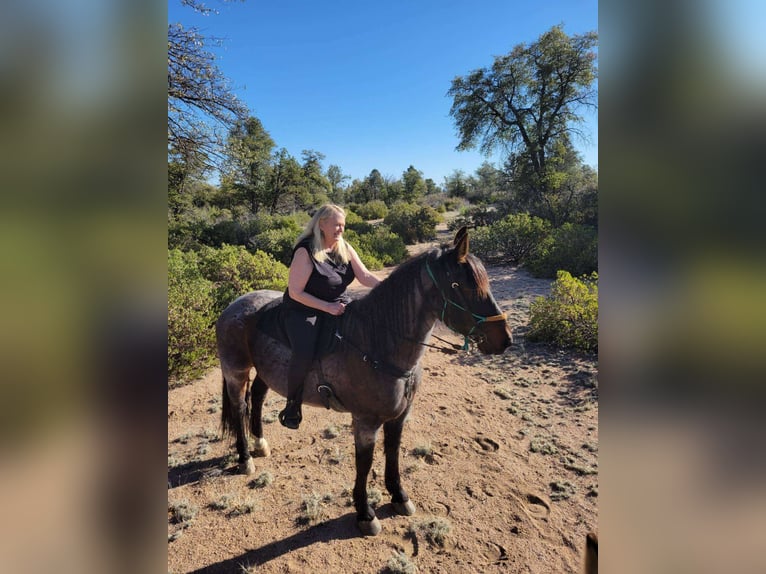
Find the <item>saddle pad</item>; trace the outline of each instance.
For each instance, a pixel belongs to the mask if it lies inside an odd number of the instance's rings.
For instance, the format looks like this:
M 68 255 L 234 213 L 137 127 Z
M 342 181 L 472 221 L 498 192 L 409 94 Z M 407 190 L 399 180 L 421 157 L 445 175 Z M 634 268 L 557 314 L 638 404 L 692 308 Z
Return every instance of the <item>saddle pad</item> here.
M 264 334 L 278 341 L 286 347 L 291 348 L 290 342 L 284 324 L 284 315 L 285 311 L 282 299 L 278 297 L 263 307 L 259 314 L 259 318 L 256 325 L 258 330 Z M 321 312 L 317 312 L 320 330 L 315 353 L 316 358 L 320 358 L 333 352 L 339 342 L 335 335 L 338 324 L 338 318 Z

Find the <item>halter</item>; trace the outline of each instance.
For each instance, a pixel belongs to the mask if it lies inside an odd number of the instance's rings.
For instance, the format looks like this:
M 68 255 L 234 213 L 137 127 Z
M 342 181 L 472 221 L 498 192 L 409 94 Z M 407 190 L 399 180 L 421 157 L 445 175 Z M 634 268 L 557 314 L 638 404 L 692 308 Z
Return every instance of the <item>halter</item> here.
M 464 341 L 463 350 L 468 350 L 471 337 L 474 332 L 482 323 L 497 321 L 506 321 L 506 315 L 503 311 L 503 313 L 491 316 L 484 316 L 476 314 L 450 299 L 445 295 L 430 268 L 428 259 L 426 259 L 426 270 L 437 288 L 443 299 L 444 303 L 441 314 L 441 321 L 452 330 L 457 333 L 464 336 Z M 444 321 L 448 303 L 462 311 L 470 314 L 474 322 L 473 328 L 466 334 L 460 333 Z M 455 282 L 453 286 L 457 285 Z

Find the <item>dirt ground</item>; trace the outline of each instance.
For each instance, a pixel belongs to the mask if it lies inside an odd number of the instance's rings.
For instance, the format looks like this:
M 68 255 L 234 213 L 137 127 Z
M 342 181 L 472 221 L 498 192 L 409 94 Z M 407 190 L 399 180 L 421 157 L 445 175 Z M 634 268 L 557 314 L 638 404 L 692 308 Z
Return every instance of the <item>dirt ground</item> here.
M 238 476 L 232 440 L 220 441 L 221 373 L 215 368 L 200 380 L 168 392 L 168 573 L 422 572 L 497 572 L 524 573 L 579 572 L 586 532 L 598 529 L 598 369 L 596 357 L 558 351 L 524 341 L 530 301 L 550 290 L 550 281 L 533 278 L 523 271 L 509 266 L 488 266 L 492 292 L 509 317 L 515 340 L 502 356 L 483 356 L 476 350 L 450 355 L 429 348 L 424 357 L 424 380 L 404 431 L 401 452 L 402 483 L 418 511 L 411 517 L 394 515 L 383 481 L 384 457 L 380 435 L 368 488 L 383 529 L 377 537 L 364 538 L 358 533 L 351 497 L 354 474 L 354 450 L 350 415 L 316 408 L 304 408 L 304 421 L 298 431 L 286 430 L 275 419 L 285 400 L 269 392 L 264 406 L 265 435 L 273 451 L 269 458 L 255 458 L 256 474 Z M 434 333 L 453 342 L 460 339 L 440 323 Z M 391 269 L 375 273 L 382 279 Z

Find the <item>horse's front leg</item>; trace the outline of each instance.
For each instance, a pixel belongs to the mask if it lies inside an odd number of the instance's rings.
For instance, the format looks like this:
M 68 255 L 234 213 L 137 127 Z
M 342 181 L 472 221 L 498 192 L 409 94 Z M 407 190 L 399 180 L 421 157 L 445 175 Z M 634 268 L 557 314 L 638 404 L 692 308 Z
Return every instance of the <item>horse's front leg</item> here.
M 353 493 L 354 506 L 357 512 L 358 527 L 364 536 L 376 536 L 381 530 L 381 526 L 372 508 L 368 503 L 367 492 L 367 480 L 372 464 L 375 444 L 380 422 L 364 421 L 354 417 L 354 424 L 356 477 Z
M 386 422 L 384 426 L 384 441 L 386 461 L 385 466 L 385 481 L 386 487 L 392 498 L 392 503 L 394 510 L 397 514 L 408 516 L 413 515 L 416 509 L 401 485 L 399 466 L 399 453 L 404 422 L 409 411 L 409 407 L 401 416 L 396 419 Z

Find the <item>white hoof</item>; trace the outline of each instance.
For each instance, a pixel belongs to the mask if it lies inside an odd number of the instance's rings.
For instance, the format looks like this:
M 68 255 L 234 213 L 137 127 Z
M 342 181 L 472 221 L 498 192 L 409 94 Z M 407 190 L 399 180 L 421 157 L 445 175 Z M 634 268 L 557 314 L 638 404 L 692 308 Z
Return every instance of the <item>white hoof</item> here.
M 240 474 L 250 475 L 255 473 L 255 466 L 253 461 L 250 457 L 246 462 L 239 464 L 238 469 Z
M 255 446 L 253 450 L 253 455 L 260 457 L 270 457 L 271 453 L 269 445 L 265 438 L 261 438 L 255 440 Z
M 375 536 L 380 533 L 382 528 L 376 516 L 373 520 L 369 521 L 359 520 L 357 525 L 364 536 Z
M 413 515 L 416 511 L 415 505 L 413 504 L 411 500 L 401 503 L 392 503 L 394 510 L 397 514 L 405 516 L 409 516 Z

